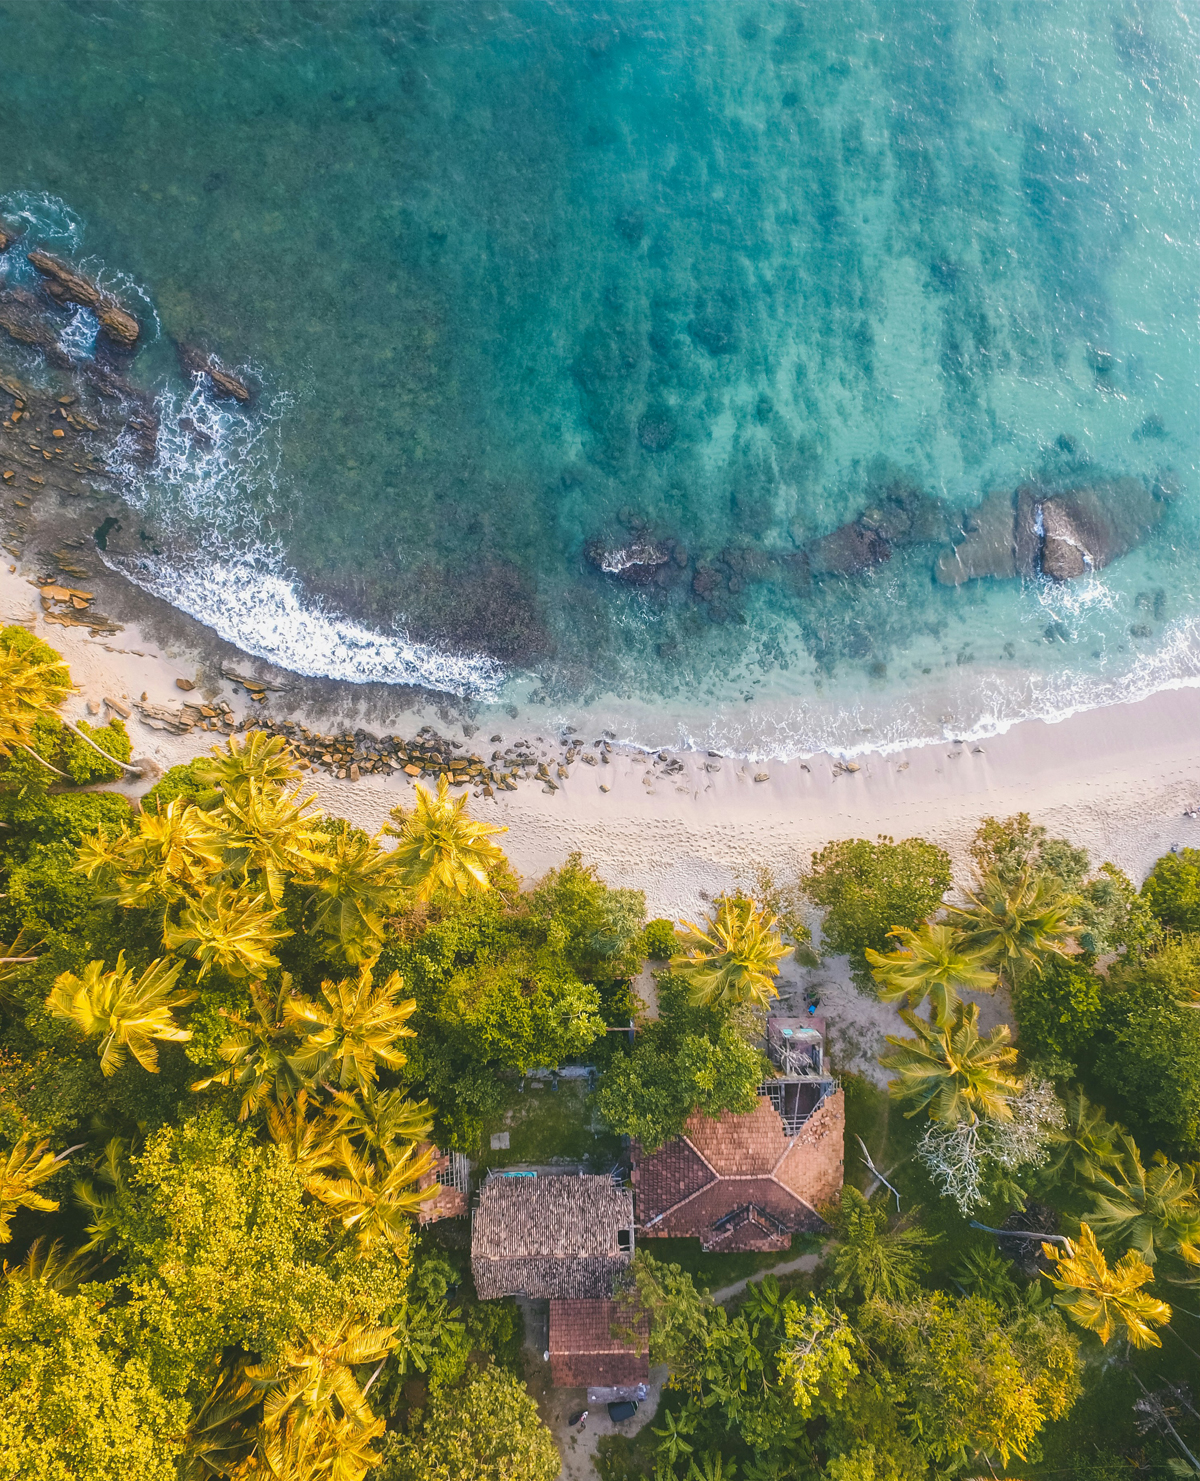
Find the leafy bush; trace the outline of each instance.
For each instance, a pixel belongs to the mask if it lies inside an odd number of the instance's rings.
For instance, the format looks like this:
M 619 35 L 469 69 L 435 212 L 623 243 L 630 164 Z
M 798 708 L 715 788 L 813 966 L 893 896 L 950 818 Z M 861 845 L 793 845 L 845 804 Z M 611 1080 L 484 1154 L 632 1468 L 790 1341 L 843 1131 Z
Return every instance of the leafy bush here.
M 667 960 L 677 951 L 678 947 L 674 922 L 668 919 L 658 918 L 647 923 L 644 933 L 644 948 L 647 956 L 654 960 Z
M 1012 997 L 1019 1031 L 1019 1047 L 1026 1061 L 1040 1061 L 1059 1079 L 1073 1074 L 1077 1064 L 1090 1058 L 1092 1041 L 1101 1021 L 1104 981 L 1094 970 L 1078 960 L 1050 957 L 1041 976 L 1027 973 Z
M 1091 1074 L 1095 1097 L 1108 1105 L 1140 1140 L 1194 1157 L 1200 1150 L 1200 1013 L 1188 1003 L 1200 999 L 1200 938 L 1184 936 L 1143 961 L 1119 962 L 1111 971 L 1101 1021 L 1093 1043 Z
M 202 764 L 206 758 L 197 758 L 190 763 L 171 767 L 143 797 L 142 802 L 144 810 L 153 811 L 164 809 L 173 801 L 181 797 L 188 801 L 195 801 L 201 794 L 211 790 L 210 784 L 197 778 L 195 770 L 198 762 Z
M 1156 918 L 1165 926 L 1180 931 L 1200 931 L 1200 849 L 1185 848 L 1176 853 L 1169 853 L 1158 860 L 1142 888 L 1142 894 Z
M 887 934 L 895 927 L 914 928 L 938 909 L 951 883 L 950 859 L 945 851 L 917 837 L 896 843 L 890 837 L 883 836 L 875 843 L 860 839 L 833 842 L 812 856 L 812 867 L 802 878 L 807 897 L 827 911 L 822 924 L 822 945 L 827 952 L 849 954 L 855 981 L 868 990 L 873 980 L 863 952 L 868 948 L 885 953 L 895 945 Z

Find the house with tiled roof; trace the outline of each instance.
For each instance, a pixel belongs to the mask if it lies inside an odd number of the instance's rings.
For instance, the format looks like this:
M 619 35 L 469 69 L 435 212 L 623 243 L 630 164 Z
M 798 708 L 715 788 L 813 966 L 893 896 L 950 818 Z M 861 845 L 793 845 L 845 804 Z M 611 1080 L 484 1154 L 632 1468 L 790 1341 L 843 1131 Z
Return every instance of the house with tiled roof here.
M 844 1095 L 838 1083 L 825 1069 L 821 1020 L 769 1019 L 767 1049 L 776 1073 L 761 1085 L 757 1106 L 746 1114 L 724 1113 L 715 1118 L 693 1113 L 682 1135 L 651 1154 L 633 1148 L 633 1177 L 638 1234 L 642 1237 L 695 1237 L 706 1251 L 785 1250 L 793 1233 L 824 1229 L 818 1209 L 839 1194 L 843 1181 Z
M 612 1298 L 616 1278 L 631 1264 L 634 1245 L 634 1211 L 631 1190 L 614 1184 L 609 1176 L 582 1175 L 493 1176 L 483 1184 L 472 1220 L 471 1263 L 477 1295 L 484 1300 L 513 1295 L 553 1301 L 575 1301 Z
M 604 1398 L 589 1396 L 589 1402 L 601 1402 L 610 1397 L 645 1397 L 644 1392 L 636 1392 L 649 1378 L 648 1348 L 649 1324 L 645 1315 L 633 1319 L 628 1311 L 609 1300 L 551 1301 L 549 1315 L 549 1359 L 553 1386 L 605 1391 Z M 614 1328 L 623 1334 L 614 1336 Z

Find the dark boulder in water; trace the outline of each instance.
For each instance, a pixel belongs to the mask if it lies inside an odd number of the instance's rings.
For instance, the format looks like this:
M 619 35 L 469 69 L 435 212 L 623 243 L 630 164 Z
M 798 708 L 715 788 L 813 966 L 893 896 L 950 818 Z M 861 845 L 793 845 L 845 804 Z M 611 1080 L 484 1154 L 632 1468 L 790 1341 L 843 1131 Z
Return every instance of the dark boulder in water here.
M 672 563 L 673 542 L 660 542 L 645 538 L 636 538 L 627 545 L 615 549 L 599 540 L 590 542 L 585 551 L 588 561 L 598 570 L 633 585 L 644 585 L 654 580 L 661 569 Z
M 105 332 L 114 343 L 125 349 L 131 349 L 136 345 L 140 332 L 138 320 L 120 305 L 114 297 L 98 287 L 95 283 L 55 257 L 39 250 L 27 254 L 27 259 L 44 278 L 47 291 L 58 304 L 74 303 L 94 311 Z
M 1089 484 L 1055 492 L 1025 484 L 1014 495 L 1004 492 L 990 493 L 980 506 L 963 517 L 963 539 L 954 547 L 941 553 L 934 571 L 940 584 L 959 585 L 970 579 L 1044 575 L 1056 580 L 1073 580 L 1087 572 L 1099 570 L 1137 546 L 1162 518 L 1172 487 L 1160 478 L 1152 490 L 1136 478 L 1098 479 Z
M 252 391 L 243 381 L 222 369 L 213 357 L 194 347 L 180 343 L 177 347 L 180 364 L 185 374 L 206 376 L 218 396 L 235 400 L 242 404 L 248 404 L 252 398 Z
M 6 252 L 20 236 L 22 232 L 0 219 L 0 253 Z
M 62 370 L 69 369 L 73 363 L 59 343 L 53 327 L 47 320 L 44 309 L 35 295 L 21 288 L 13 288 L 0 293 L 0 327 L 15 341 L 41 351 L 49 363 Z

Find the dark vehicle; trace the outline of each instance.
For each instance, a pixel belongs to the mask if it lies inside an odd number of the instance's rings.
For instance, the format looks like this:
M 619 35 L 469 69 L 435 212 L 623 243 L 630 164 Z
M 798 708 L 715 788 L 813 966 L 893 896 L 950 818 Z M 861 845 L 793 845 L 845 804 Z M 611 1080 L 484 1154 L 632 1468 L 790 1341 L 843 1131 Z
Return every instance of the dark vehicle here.
M 621 1423 L 633 1417 L 639 1408 L 639 1403 L 635 1400 L 626 1400 L 609 1403 L 607 1407 L 610 1420 L 615 1423 Z

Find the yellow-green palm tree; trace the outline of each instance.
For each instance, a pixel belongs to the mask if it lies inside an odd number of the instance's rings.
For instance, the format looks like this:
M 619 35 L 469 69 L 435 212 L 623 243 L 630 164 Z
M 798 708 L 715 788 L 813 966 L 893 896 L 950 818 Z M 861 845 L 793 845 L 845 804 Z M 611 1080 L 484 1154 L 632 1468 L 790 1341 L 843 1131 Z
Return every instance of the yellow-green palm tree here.
M 384 935 L 383 916 L 392 908 L 399 890 L 394 858 L 381 849 L 377 840 L 343 821 L 327 840 L 324 850 L 311 855 L 312 878 L 310 900 L 313 927 L 336 938 L 347 961 L 353 965 L 378 954 Z
M 1200 1189 L 1195 1165 L 1180 1166 L 1168 1160 L 1161 1151 L 1155 1153 L 1149 1168 L 1143 1165 L 1139 1149 L 1128 1133 L 1122 1133 L 1109 1163 L 1098 1170 L 1091 1196 L 1093 1203 L 1092 1226 L 1100 1239 L 1130 1245 L 1150 1266 L 1156 1262 L 1159 1252 L 1175 1255 L 1189 1264 L 1200 1265 Z
M 229 1364 L 217 1364 L 213 1384 L 193 1416 L 183 1441 L 182 1453 L 178 1462 L 178 1481 L 214 1481 L 218 1478 L 227 1478 L 231 1481 L 244 1481 L 255 1472 L 246 1466 L 254 1453 L 257 1439 L 256 1426 L 249 1413 L 260 1405 L 262 1394 L 246 1376 L 244 1359 L 240 1358 Z
M 251 895 L 226 881 L 183 908 L 177 923 L 164 922 L 163 939 L 167 948 L 201 962 L 198 978 L 204 977 L 214 966 L 234 977 L 256 976 L 279 964 L 272 952 L 273 945 L 293 933 L 278 923 L 283 911 L 269 904 L 265 894 Z
M 395 1328 L 370 1327 L 357 1316 L 345 1316 L 333 1326 L 285 1345 L 279 1362 L 245 1366 L 244 1375 L 263 1400 L 262 1420 L 257 1431 L 256 1473 L 285 1481 L 360 1481 L 379 1458 L 370 1445 L 384 1433 L 384 1421 L 373 1414 L 353 1371 L 368 1364 L 381 1364 L 396 1345 Z
M 225 743 L 212 746 L 210 755 L 196 758 L 192 765 L 193 774 L 215 791 L 234 796 L 244 795 L 251 780 L 261 789 L 295 787 L 301 776 L 293 750 L 282 737 L 269 735 L 262 731 L 249 731 L 242 737 L 231 735 Z
M 59 1154 L 49 1152 L 49 1139 L 34 1143 L 28 1138 L 21 1138 L 0 1165 L 0 1243 L 7 1243 L 11 1238 L 11 1221 L 17 1210 L 22 1208 L 51 1213 L 59 1208 L 59 1202 L 38 1193 L 36 1189 L 59 1171 L 75 1147 Z
M 22 750 L 53 772 L 63 775 L 29 746 L 37 719 L 52 717 L 80 741 L 126 772 L 136 777 L 142 775 L 142 768 L 124 762 L 105 751 L 88 736 L 58 713 L 61 706 L 75 691 L 68 668 L 59 655 L 43 643 L 9 629 L 10 636 L 0 643 L 0 756 L 11 757 L 13 747 Z
M 291 795 L 249 776 L 236 790 L 225 792 L 214 813 L 222 820 L 226 837 L 226 861 L 248 878 L 260 872 L 272 904 L 280 904 L 288 875 L 306 877 L 311 873 L 312 856 L 321 849 L 322 839 L 317 826 L 323 814 L 310 810 L 316 794 L 301 802 L 299 789 Z
M 374 1081 L 379 1063 L 395 1070 L 405 1064 L 405 1055 L 396 1048 L 397 1040 L 415 1036 L 406 1023 L 416 1008 L 415 999 L 399 1000 L 403 984 L 398 972 L 393 972 L 381 986 L 374 985 L 372 964 L 364 964 L 355 979 L 321 982 L 321 1003 L 292 998 L 287 1005 L 287 1024 L 305 1036 L 292 1059 L 299 1071 L 315 1080 L 336 1080 L 341 1089 Z
M 99 1037 L 98 1051 L 103 1075 L 110 1076 L 123 1064 L 127 1050 L 151 1074 L 159 1070 L 155 1041 L 186 1042 L 192 1034 L 175 1023 L 172 1011 L 195 1000 L 195 992 L 175 993 L 173 989 L 183 964 L 158 958 L 135 980 L 134 969 L 126 967 L 122 950 L 113 969 L 105 972 L 103 961 L 92 961 L 79 976 L 69 971 L 59 975 L 45 1003 L 50 1013 L 74 1023 L 87 1038 Z
M 1066 957 L 1073 936 L 1078 898 L 1065 892 L 1052 878 L 1032 872 L 1027 865 L 1010 885 L 994 869 L 983 876 L 963 907 L 947 907 L 949 922 L 963 932 L 966 948 L 983 952 L 1011 988 L 1028 972 L 1040 975 L 1049 956 Z
M 24 1259 L 16 1266 L 3 1263 L 3 1279 L 10 1284 L 39 1284 L 63 1294 L 74 1294 L 82 1282 L 91 1279 L 95 1268 L 83 1250 L 68 1250 L 62 1240 L 49 1241 L 44 1235 L 31 1242 Z M 55 1202 L 51 1207 L 55 1209 L 59 1206 Z
M 190 1089 L 200 1092 L 216 1085 L 240 1091 L 239 1119 L 243 1122 L 273 1100 L 282 1100 L 298 1094 L 311 1083 L 299 1074 L 289 1058 L 292 1034 L 286 1022 L 287 1005 L 291 995 L 291 974 L 283 973 L 280 990 L 273 996 L 262 981 L 252 981 L 249 988 L 251 1004 L 249 1017 L 221 1009 L 229 1024 L 229 1032 L 218 1048 L 218 1055 L 229 1067 L 193 1083 Z
M 1096 1332 L 1104 1345 L 1121 1329 L 1135 1348 L 1160 1347 L 1162 1342 L 1150 1325 L 1163 1325 L 1171 1320 L 1171 1307 L 1140 1289 L 1153 1279 L 1153 1269 L 1136 1250 L 1128 1250 L 1111 1269 L 1087 1223 L 1082 1223 L 1079 1238 L 1071 1242 L 1066 1251 L 1043 1243 L 1043 1253 L 1056 1264 L 1056 1273 L 1048 1278 L 1060 1293 L 1054 1299 L 1080 1327 Z
M 406 1098 L 401 1090 L 379 1091 L 372 1083 L 351 1091 L 339 1091 L 334 1097 L 339 1129 L 349 1134 L 355 1140 L 362 1155 L 375 1163 L 377 1167 L 390 1166 L 402 1143 L 419 1143 L 428 1138 L 432 1130 L 433 1114 L 427 1101 L 414 1102 Z
M 900 943 L 899 948 L 885 955 L 867 947 L 865 954 L 883 1002 L 906 1001 L 909 1009 L 916 1009 L 927 997 L 939 1026 L 947 1023 L 952 1016 L 964 991 L 994 991 L 997 974 L 986 965 L 987 950 L 967 948 L 962 932 L 944 924 L 924 922 L 915 930 L 899 927 L 888 933 Z
M 98 1162 L 94 1164 L 95 1180 L 88 1178 L 77 1180 L 74 1186 L 75 1199 L 90 1213 L 90 1221 L 85 1231 L 89 1237 L 79 1253 L 84 1254 L 107 1247 L 122 1225 L 122 1207 L 127 1191 L 125 1174 L 127 1146 L 119 1137 L 109 1139 Z
M 223 870 L 224 837 L 217 819 L 178 797 L 161 810 L 140 813 L 132 827 L 110 838 L 102 831 L 83 840 L 76 868 L 89 877 L 115 878 L 115 884 L 109 898 L 126 907 L 139 908 L 161 901 L 168 903 L 206 891 Z
M 305 1180 L 316 1174 L 338 1165 L 342 1140 L 339 1118 L 329 1110 L 310 1102 L 306 1089 L 302 1089 L 292 1098 L 283 1098 L 270 1105 L 267 1112 L 267 1130 L 273 1142 L 284 1150 L 289 1160 Z
M 441 1188 L 436 1182 L 422 1189 L 416 1185 L 436 1166 L 433 1148 L 420 1149 L 411 1143 L 395 1154 L 389 1165 L 380 1167 L 357 1152 L 347 1137 L 340 1139 L 336 1168 L 340 1177 L 317 1173 L 306 1177 L 305 1188 L 332 1212 L 347 1234 L 352 1234 L 360 1250 L 366 1252 L 384 1239 L 398 1257 L 405 1258 L 409 1248 L 409 1221 L 425 1201 L 436 1197 Z
M 880 1065 L 897 1071 L 897 1078 L 889 1082 L 889 1093 L 896 1099 L 913 1102 L 913 1109 L 904 1113 L 911 1118 L 926 1108 L 931 1119 L 946 1124 L 984 1119 L 1011 1120 L 1009 1099 L 1019 1091 L 1022 1083 L 1008 1071 L 1018 1056 L 1009 1043 L 1009 1027 L 1001 1023 L 985 1039 L 978 1031 L 979 1006 L 960 1004 L 951 1023 L 938 1027 L 905 1010 L 899 1015 L 917 1036 L 913 1038 L 886 1037 L 896 1051 L 879 1057 Z
M 679 933 L 684 952 L 669 959 L 672 972 L 687 979 L 693 1000 L 700 1005 L 723 1008 L 749 1003 L 764 1007 L 778 994 L 773 979 L 779 974 L 778 961 L 789 952 L 776 928 L 775 918 L 759 910 L 753 900 L 741 895 L 719 897 L 716 907 L 702 927 L 685 920 Z
M 428 900 L 441 888 L 460 895 L 491 889 L 489 870 L 504 862 L 504 852 L 489 838 L 508 829 L 474 820 L 466 814 L 466 793 L 452 800 L 446 776 L 439 778 L 437 797 L 421 784 L 416 785 L 414 807 L 411 813 L 398 806 L 390 815 L 399 826 L 384 830 L 399 841 L 392 855 L 401 882 L 420 900 Z

